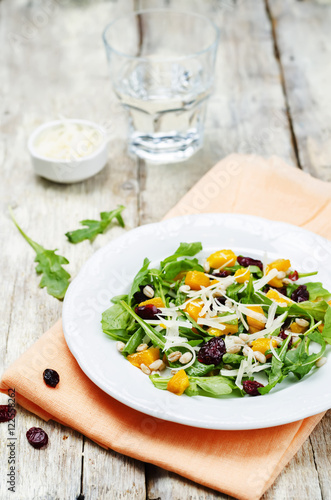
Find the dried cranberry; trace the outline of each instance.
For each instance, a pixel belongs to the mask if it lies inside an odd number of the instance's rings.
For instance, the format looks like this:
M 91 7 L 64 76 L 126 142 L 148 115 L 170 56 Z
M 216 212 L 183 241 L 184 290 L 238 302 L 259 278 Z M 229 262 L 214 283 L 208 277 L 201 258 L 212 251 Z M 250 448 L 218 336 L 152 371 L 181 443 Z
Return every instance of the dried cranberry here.
M 246 393 L 252 396 L 257 396 L 261 395 L 259 391 L 258 392 L 258 388 L 264 387 L 264 385 L 256 381 L 252 381 L 248 380 L 243 382 L 243 388 Z
M 283 329 L 279 334 L 279 337 L 283 339 L 284 340 L 286 340 L 288 336 L 288 333 L 287 335 Z M 289 349 L 292 345 L 292 336 L 288 344 L 287 348 Z
M 47 386 L 54 388 L 56 387 L 60 380 L 60 378 L 58 372 L 52 369 L 45 369 L 43 373 L 43 379 Z
M 16 414 L 16 410 L 11 406 L 7 405 L 0 405 L 0 423 L 7 422 L 15 418 Z
M 151 304 L 147 304 L 142 306 L 137 306 L 135 309 L 136 314 L 143 319 L 155 319 L 157 314 L 161 314 L 161 312 L 155 305 Z
M 210 364 L 218 365 L 222 360 L 222 358 L 226 351 L 225 341 L 220 337 L 214 337 L 204 344 L 200 349 L 198 353 L 198 361 L 207 365 L 212 365 Z
M 218 272 L 213 272 L 213 276 L 222 278 L 226 277 L 230 275 L 230 272 L 225 270 Z
M 294 271 L 290 273 L 289 272 L 288 279 L 290 279 L 292 281 L 297 281 L 299 278 L 298 272 L 296 270 Z
M 215 302 L 219 305 L 225 305 L 226 299 L 226 297 L 222 296 L 218 296 L 220 297 L 215 297 Z
M 291 299 L 296 302 L 298 303 L 302 302 L 310 300 L 309 299 L 309 293 L 306 285 L 300 285 L 291 295 Z
M 28 441 L 34 448 L 39 449 L 48 444 L 48 436 L 46 432 L 43 429 L 35 427 L 32 427 L 27 431 L 26 436 Z
M 139 291 L 134 294 L 134 298 L 135 302 L 139 304 L 140 303 L 144 301 L 149 299 L 151 297 L 147 297 L 143 292 L 143 289 L 148 285 L 143 285 L 139 286 L 140 291 Z M 154 285 L 153 285 L 149 283 L 148 286 L 155 290 Z
M 263 265 L 262 261 L 248 257 L 239 256 L 237 259 L 238 262 L 241 266 L 246 267 L 250 266 L 250 265 L 259 267 L 260 270 L 263 271 Z

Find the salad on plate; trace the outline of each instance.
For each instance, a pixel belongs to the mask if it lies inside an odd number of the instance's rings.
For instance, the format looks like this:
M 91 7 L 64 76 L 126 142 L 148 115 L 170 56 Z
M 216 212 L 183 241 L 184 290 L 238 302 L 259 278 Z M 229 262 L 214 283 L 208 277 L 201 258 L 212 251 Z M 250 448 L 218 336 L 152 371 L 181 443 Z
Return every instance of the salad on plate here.
M 304 273 L 292 268 L 290 260 L 282 258 L 269 262 L 266 254 L 262 260 L 234 253 L 231 249 L 217 250 L 202 261 L 195 256 L 203 250 L 201 242 L 181 243 L 174 254 L 164 259 L 157 268 L 150 268 L 150 262 L 147 258 L 133 280 L 129 293 L 112 298 L 113 305 L 102 314 L 102 330 L 112 339 L 116 341 L 117 350 L 134 366 L 148 376 L 156 388 L 169 391 L 177 395 L 217 397 L 265 395 L 286 378 L 294 382 L 322 367 L 327 362 L 326 351 L 331 341 L 331 293 L 320 283 L 306 279 L 318 273 Z

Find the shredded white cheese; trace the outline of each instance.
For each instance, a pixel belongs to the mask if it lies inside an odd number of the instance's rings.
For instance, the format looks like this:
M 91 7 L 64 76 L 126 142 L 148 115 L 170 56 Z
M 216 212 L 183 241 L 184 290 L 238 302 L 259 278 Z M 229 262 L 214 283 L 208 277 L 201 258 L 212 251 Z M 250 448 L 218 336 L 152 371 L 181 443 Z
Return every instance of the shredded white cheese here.
M 269 283 L 270 280 L 276 277 L 279 271 L 276 269 L 272 269 L 269 273 L 258 280 L 255 281 L 253 285 L 255 291 L 259 290 Z
M 47 158 L 70 161 L 74 161 L 91 154 L 99 147 L 104 138 L 100 130 L 91 126 L 80 123 L 65 120 L 60 124 L 43 130 L 37 137 L 34 144 L 37 153 Z

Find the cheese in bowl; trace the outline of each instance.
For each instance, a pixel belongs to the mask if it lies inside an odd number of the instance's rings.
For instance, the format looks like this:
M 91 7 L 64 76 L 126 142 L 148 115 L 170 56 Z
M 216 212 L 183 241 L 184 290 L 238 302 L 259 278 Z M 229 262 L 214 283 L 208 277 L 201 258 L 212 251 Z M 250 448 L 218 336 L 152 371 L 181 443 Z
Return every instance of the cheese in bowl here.
M 66 183 L 79 182 L 88 178 L 96 174 L 105 166 L 108 156 L 108 143 L 105 130 L 97 124 L 86 120 L 70 119 L 65 119 L 46 123 L 37 128 L 32 134 L 29 139 L 28 146 L 35 172 L 39 175 L 55 182 Z

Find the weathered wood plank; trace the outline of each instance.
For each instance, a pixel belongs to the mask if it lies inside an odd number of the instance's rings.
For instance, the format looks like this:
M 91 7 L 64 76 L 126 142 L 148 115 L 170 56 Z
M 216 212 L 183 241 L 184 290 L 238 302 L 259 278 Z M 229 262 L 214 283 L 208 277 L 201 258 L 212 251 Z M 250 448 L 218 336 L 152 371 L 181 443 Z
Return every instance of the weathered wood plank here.
M 138 500 L 146 500 L 145 478 L 145 467 L 144 463 L 133 460 L 125 456 L 116 453 L 110 450 L 104 450 L 94 443 L 86 439 L 84 449 L 84 457 L 83 490 L 86 499 L 91 500 L 109 499 L 116 500 L 129 500 L 133 499 Z
M 329 411 L 312 433 L 310 437 L 316 466 L 323 500 L 331 500 L 331 473 L 330 475 L 331 467 L 331 411 Z
M 280 55 L 280 62 L 283 69 L 285 89 L 297 144 L 300 162 L 303 169 L 322 179 L 331 180 L 331 133 L 330 129 L 331 113 L 331 105 L 329 97 L 329 84 L 331 76 L 330 62 L 331 54 L 331 36 L 330 32 L 331 14 L 331 5 L 325 2 L 311 1 L 299 2 L 295 0 L 267 0 L 275 28 L 276 40 Z
M 147 497 L 148 500 L 182 500 L 186 499 L 193 500 L 229 500 L 233 497 L 220 493 L 197 484 L 173 473 L 164 470 L 151 465 L 146 465 L 146 474 L 149 479 L 147 483 L 148 484 Z
M 133 6 L 129 3 L 99 2 L 50 2 L 46 3 L 21 1 L 15 3 L 8 1 L 1 2 L 1 28 L 3 45 L 0 81 L 3 85 L 1 144 L 2 173 L 0 214 L 2 259 L 2 282 L 7 284 L 0 305 L 2 333 L 0 364 L 1 371 L 40 336 L 61 314 L 61 304 L 38 287 L 39 278 L 35 275 L 32 250 L 20 236 L 8 217 L 7 206 L 14 205 L 17 218 L 30 236 L 48 248 L 58 247 L 60 253 L 69 259 L 68 271 L 74 276 L 85 261 L 95 250 L 123 231 L 119 228 L 113 229 L 92 244 L 87 242 L 74 246 L 65 241 L 64 232 L 78 227 L 79 219 L 96 217 L 101 210 L 108 210 L 120 203 L 126 204 L 125 220 L 129 228 L 137 225 L 137 162 L 126 156 L 126 122 L 121 109 L 112 94 L 101 35 L 101 31 L 108 20 Z M 17 491 L 14 495 L 7 491 L 5 481 L 6 461 L 1 468 L 0 495 L 1 499 L 74 499 L 81 491 L 82 453 L 83 439 L 78 433 L 51 422 L 47 424 L 20 408 L 17 420 Z M 112 138 L 109 162 L 103 172 L 86 182 L 70 186 L 57 185 L 34 176 L 26 148 L 27 137 L 38 124 L 51 119 L 56 119 L 59 115 L 89 119 L 107 125 Z M 82 485 L 91 495 L 86 498 L 104 498 L 108 487 L 124 499 L 124 491 L 144 492 L 145 478 L 142 465 L 103 450 L 87 440 L 85 446 L 84 477 L 90 480 Z M 29 445 L 25 437 L 26 430 L 33 425 L 45 428 L 49 435 L 50 445 L 39 453 Z M 95 466 L 102 455 L 102 468 L 115 473 L 98 476 Z M 7 438 L 7 425 L 0 425 L 1 443 Z M 126 473 L 120 477 L 117 472 L 121 466 Z
M 275 482 L 263 496 L 261 500 L 303 499 L 316 500 L 322 500 L 318 474 L 315 467 L 314 458 L 314 453 L 312 445 L 309 438 L 299 451 L 293 458 L 278 477 Z

